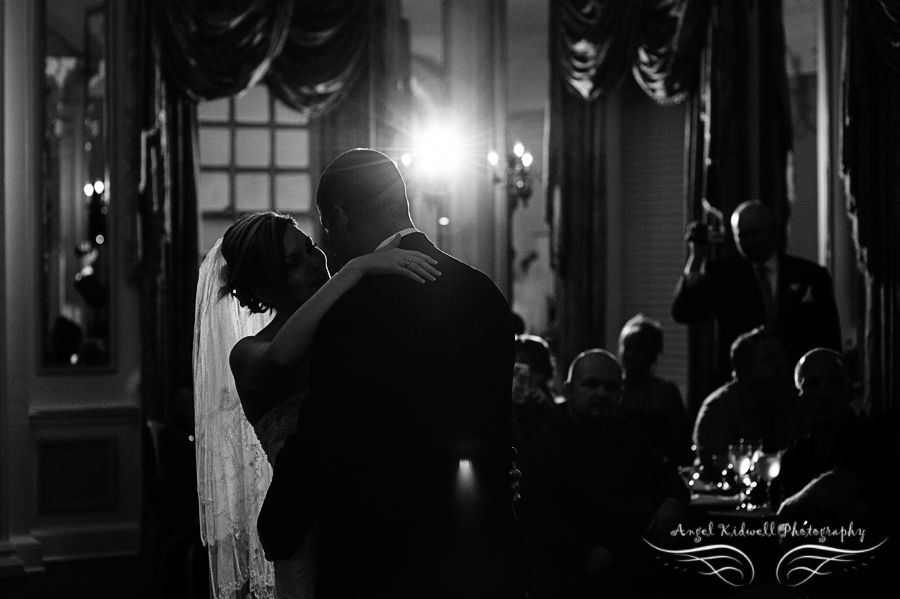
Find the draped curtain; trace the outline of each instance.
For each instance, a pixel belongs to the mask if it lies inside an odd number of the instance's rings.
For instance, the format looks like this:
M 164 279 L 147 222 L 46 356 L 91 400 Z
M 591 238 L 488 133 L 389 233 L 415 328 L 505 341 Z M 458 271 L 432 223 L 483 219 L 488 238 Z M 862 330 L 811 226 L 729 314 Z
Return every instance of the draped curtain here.
M 188 426 L 184 416 L 190 399 L 184 396 L 179 407 L 178 395 L 191 387 L 191 357 L 193 302 L 197 279 L 196 256 L 198 249 L 195 146 L 196 118 L 192 102 L 164 79 L 159 63 L 157 41 L 152 34 L 153 5 L 145 2 L 141 31 L 141 93 L 144 103 L 141 118 L 141 151 L 142 159 L 137 216 L 137 272 L 141 280 L 142 378 L 142 391 L 146 417 Z
M 143 393 L 146 416 L 190 427 L 191 355 L 194 305 L 198 268 L 198 216 L 197 189 L 199 162 L 196 103 L 236 95 L 264 82 L 278 99 L 292 108 L 313 117 L 324 117 L 324 131 L 340 130 L 340 122 L 351 121 L 356 129 L 369 127 L 369 102 L 361 99 L 348 117 L 330 118 L 372 66 L 369 49 L 373 28 L 383 26 L 384 0 L 138 0 L 143 16 L 140 31 L 143 64 L 142 173 L 137 226 L 139 238 L 137 267 L 142 283 Z
M 792 141 L 784 55 L 784 35 L 780 0 L 751 3 L 716 0 L 552 0 L 550 42 L 551 80 L 547 216 L 553 230 L 553 264 L 557 274 L 557 301 L 558 355 L 565 364 L 582 350 L 605 344 L 605 294 L 606 194 L 603 141 L 604 98 L 630 72 L 644 91 L 659 104 L 672 104 L 691 98 L 687 127 L 684 200 L 688 213 L 699 216 L 702 197 L 727 214 L 748 198 L 751 181 L 759 186 L 759 199 L 770 205 L 782 227 L 788 218 L 787 163 Z M 692 328 L 692 353 L 689 397 L 698 402 L 711 390 L 702 373 L 712 370 L 711 354 L 702 350 L 713 343 L 712 328 Z M 749 129 L 752 115 L 759 124 L 758 133 Z M 751 104 L 751 85 L 759 94 L 759 101 Z M 759 73 L 751 83 L 749 74 Z M 722 251 L 735 251 L 731 244 Z
M 859 263 L 865 275 L 866 291 L 866 317 L 864 365 L 864 385 L 867 407 L 872 416 L 896 410 L 896 398 L 900 388 L 896 372 L 900 372 L 900 241 L 897 234 L 900 229 L 900 72 L 900 0 L 849 0 L 847 17 L 844 80 L 843 170 L 848 189 L 848 209 L 853 223 Z
M 547 217 L 552 229 L 552 263 L 556 273 L 556 352 L 563 365 L 569 363 L 581 350 L 605 344 L 606 279 L 605 264 L 606 230 L 606 204 L 605 97 L 631 72 L 645 91 L 659 103 L 679 103 L 695 85 L 700 44 L 698 8 L 686 0 L 552 0 L 550 15 L 550 109 Z
M 346 95 L 368 63 L 367 53 L 374 3 L 356 0 L 235 0 L 228 2 L 209 0 L 157 0 L 156 33 L 160 48 L 160 60 L 167 79 L 193 101 L 209 100 L 236 95 L 264 80 L 276 97 L 295 110 L 319 116 L 329 111 Z

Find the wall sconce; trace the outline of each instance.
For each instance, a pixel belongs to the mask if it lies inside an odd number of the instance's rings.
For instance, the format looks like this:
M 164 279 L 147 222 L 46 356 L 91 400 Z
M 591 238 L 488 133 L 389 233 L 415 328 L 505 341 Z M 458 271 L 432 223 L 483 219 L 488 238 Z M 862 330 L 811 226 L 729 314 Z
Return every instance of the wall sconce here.
M 532 193 L 533 177 L 530 170 L 533 159 L 532 154 L 526 151 L 522 142 L 516 141 L 511 151 L 507 153 L 506 181 L 509 212 L 511 213 L 521 204 L 525 206 Z M 492 150 L 488 155 L 488 162 L 495 167 L 499 164 L 499 155 Z M 496 185 L 503 182 L 501 175 L 495 170 L 493 180 Z
M 513 213 L 520 205 L 526 205 L 532 193 L 533 179 L 530 168 L 533 161 L 533 155 L 526 151 L 522 142 L 517 140 L 512 149 L 507 153 L 506 168 L 506 189 L 508 206 L 506 231 L 507 239 L 507 287 L 506 292 L 507 298 L 512 299 L 514 271 L 513 267 L 516 254 L 513 242 Z M 498 168 L 500 157 L 494 150 L 488 153 L 488 161 L 494 169 L 493 180 L 494 184 L 503 184 L 503 178 Z

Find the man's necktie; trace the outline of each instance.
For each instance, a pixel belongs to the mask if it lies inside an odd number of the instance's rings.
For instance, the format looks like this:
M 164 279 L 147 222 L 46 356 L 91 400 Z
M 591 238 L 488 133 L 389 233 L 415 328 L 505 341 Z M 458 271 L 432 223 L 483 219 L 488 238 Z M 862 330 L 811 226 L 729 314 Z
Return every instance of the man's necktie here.
M 768 273 L 768 267 L 764 264 L 758 264 L 754 266 L 766 315 L 766 324 L 770 329 L 774 328 L 777 316 L 777 306 Z

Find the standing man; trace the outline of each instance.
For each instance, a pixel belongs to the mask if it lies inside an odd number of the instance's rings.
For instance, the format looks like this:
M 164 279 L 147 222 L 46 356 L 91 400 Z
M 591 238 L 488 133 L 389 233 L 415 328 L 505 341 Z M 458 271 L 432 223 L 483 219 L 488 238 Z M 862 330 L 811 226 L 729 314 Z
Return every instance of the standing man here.
M 317 517 L 321 519 L 316 599 L 367 597 L 513 597 L 512 538 L 514 519 L 509 490 L 511 434 L 510 384 L 514 355 L 510 308 L 501 293 L 486 275 L 442 252 L 412 225 L 403 177 L 388 156 L 367 148 L 344 152 L 325 169 L 315 196 L 328 248 L 340 263 L 380 248 L 400 233 L 402 248 L 417 250 L 434 258 L 442 275 L 427 286 L 402 277 L 372 277 L 343 296 L 323 318 L 313 342 L 309 397 L 301 408 L 296 439 L 279 454 L 272 485 L 258 525 L 268 558 L 289 556 L 297 536 L 302 539 Z
M 693 235 L 689 238 L 690 254 L 683 274 L 677 285 L 672 310 L 673 319 L 681 323 L 695 323 L 714 316 L 718 325 L 718 364 L 714 378 L 715 384 L 723 384 L 729 377 L 729 349 L 738 335 L 766 324 L 783 346 L 790 364 L 795 364 L 804 353 L 818 346 L 841 351 L 841 333 L 831 277 L 826 269 L 810 261 L 777 251 L 775 221 L 769 209 L 759 201 L 747 201 L 738 206 L 731 217 L 731 226 L 738 254 L 709 263 L 707 259 L 708 247 Z

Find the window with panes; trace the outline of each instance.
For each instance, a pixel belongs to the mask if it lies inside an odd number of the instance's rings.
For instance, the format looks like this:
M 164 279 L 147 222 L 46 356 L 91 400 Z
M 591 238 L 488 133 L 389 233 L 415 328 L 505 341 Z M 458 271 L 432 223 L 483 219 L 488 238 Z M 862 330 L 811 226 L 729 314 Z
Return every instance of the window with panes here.
M 263 210 L 275 210 L 292 215 L 303 230 L 313 238 L 318 238 L 318 216 L 314 204 L 313 169 L 314 161 L 308 117 L 286 106 L 273 97 L 265 86 L 256 86 L 242 96 L 200 103 L 198 107 L 200 155 L 199 205 L 200 215 L 200 245 L 201 257 L 205 255 L 227 228 L 242 215 Z

